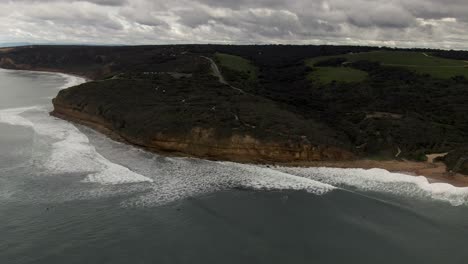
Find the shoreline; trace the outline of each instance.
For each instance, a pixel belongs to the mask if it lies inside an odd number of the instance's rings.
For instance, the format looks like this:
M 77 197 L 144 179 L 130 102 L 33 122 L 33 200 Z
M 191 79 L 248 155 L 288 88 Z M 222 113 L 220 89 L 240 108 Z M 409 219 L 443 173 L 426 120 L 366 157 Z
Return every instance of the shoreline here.
M 71 73 L 64 71 L 57 70 L 51 69 L 40 69 L 42 68 L 36 69 L 16 69 L 6 68 L 0 67 L 0 70 L 10 71 L 29 72 L 34 72 L 48 74 L 60 74 L 67 75 L 72 77 L 79 78 L 83 79 L 85 81 L 82 83 L 85 83 L 93 81 L 94 80 L 86 76 L 75 73 Z
M 293 167 L 322 167 L 331 168 L 354 169 L 363 169 L 367 170 L 374 169 L 383 169 L 393 173 L 399 173 L 414 177 L 424 176 L 431 183 L 446 183 L 458 187 L 468 187 L 468 177 L 461 174 L 450 175 L 446 170 L 446 165 L 441 162 L 437 162 L 433 163 L 429 162 L 404 161 L 392 160 L 383 160 L 357 159 L 359 160 L 345 161 L 334 161 L 330 162 L 324 161 L 287 164 L 277 164 L 279 165 Z
M 287 163 L 275 162 L 234 159 L 218 159 L 207 156 L 197 156 L 179 152 L 167 151 L 146 147 L 144 145 L 136 144 L 114 131 L 104 124 L 100 124 L 92 120 L 85 120 L 52 111 L 51 115 L 69 122 L 82 125 L 92 129 L 116 141 L 131 145 L 138 148 L 154 153 L 170 157 L 185 157 L 217 161 L 227 161 L 245 164 L 272 166 L 293 167 L 316 168 L 324 167 L 329 168 L 354 169 L 362 169 L 366 170 L 375 169 L 381 169 L 386 170 L 392 173 L 399 173 L 407 175 L 411 177 L 416 177 L 423 176 L 431 183 L 445 183 L 457 187 L 468 187 L 468 177 L 460 174 L 451 175 L 447 172 L 445 163 L 439 162 L 432 162 L 433 158 L 437 156 L 437 154 L 428 155 L 428 161 L 424 162 L 391 160 L 381 160 L 359 159 L 344 161 L 320 161 L 288 162 Z
M 422 176 L 426 178 L 432 183 L 446 183 L 458 187 L 468 187 L 468 177 L 460 174 L 451 175 L 447 172 L 445 164 L 441 162 L 432 162 L 432 158 L 428 156 L 428 161 L 424 162 L 389 160 L 380 160 L 360 159 L 345 161 L 318 161 L 292 162 L 284 163 L 249 161 L 232 159 L 223 161 L 229 161 L 247 164 L 268 165 L 290 167 L 318 167 L 352 169 L 383 169 L 393 173 L 399 173 L 415 177 Z M 222 161 L 209 157 L 199 157 L 184 153 L 176 152 L 171 152 L 147 148 L 144 146 L 133 143 L 111 129 L 104 125 L 101 125 L 91 120 L 82 120 L 52 111 L 50 114 L 55 117 L 74 123 L 80 124 L 90 128 L 114 140 L 127 144 L 155 153 L 167 156 L 180 157 L 187 157 L 204 159 Z M 57 70 L 35 69 L 37 70 L 25 69 L 12 69 L 0 68 L 1 70 L 16 71 L 21 71 L 38 72 L 56 74 L 62 74 L 71 76 L 81 78 L 86 82 L 93 81 L 89 77 Z

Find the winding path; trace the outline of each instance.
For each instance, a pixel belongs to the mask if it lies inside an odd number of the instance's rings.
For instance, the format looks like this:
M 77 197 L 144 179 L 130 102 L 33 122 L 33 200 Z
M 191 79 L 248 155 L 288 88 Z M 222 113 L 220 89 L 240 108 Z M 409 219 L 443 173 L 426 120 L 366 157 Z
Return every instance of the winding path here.
M 210 61 L 212 70 L 214 75 L 218 78 L 220 83 L 227 85 L 231 88 L 240 92 L 243 94 L 247 94 L 245 91 L 239 88 L 233 86 L 228 83 L 222 75 L 222 74 L 218 66 L 213 59 L 210 58 L 205 56 L 201 56 L 201 57 Z

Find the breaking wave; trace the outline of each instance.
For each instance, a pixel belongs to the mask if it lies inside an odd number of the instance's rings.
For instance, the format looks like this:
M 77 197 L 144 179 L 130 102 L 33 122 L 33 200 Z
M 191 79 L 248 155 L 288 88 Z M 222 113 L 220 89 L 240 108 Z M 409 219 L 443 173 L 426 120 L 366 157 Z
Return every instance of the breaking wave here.
M 28 120 L 20 115 L 22 113 L 32 110 L 37 110 L 40 108 L 37 106 L 34 106 L 30 107 L 15 108 L 0 110 L 0 123 L 3 123 L 16 126 L 33 127 L 33 124 Z
M 43 151 L 49 155 L 44 156 L 36 154 L 36 156 L 41 156 L 42 166 L 47 169 L 49 173 L 55 174 L 78 173 L 88 173 L 88 177 L 82 181 L 87 182 L 98 182 L 104 184 L 113 184 L 130 183 L 147 181 L 151 182 L 151 180 L 138 174 L 134 173 L 127 168 L 111 162 L 98 153 L 95 149 L 89 142 L 87 136 L 80 132 L 73 124 L 50 116 L 46 110 L 40 107 L 27 107 L 29 108 L 8 109 L 0 111 L 0 122 L 7 123 L 11 125 L 23 126 L 32 128 L 37 136 L 42 136 L 50 147 L 50 151 Z
M 452 205 L 457 206 L 468 204 L 468 188 L 456 187 L 446 183 L 430 183 L 427 178 L 422 176 L 417 177 L 399 173 L 392 173 L 386 170 L 380 169 L 372 169 L 368 170 L 362 169 L 315 168 L 296 168 L 278 167 L 277 170 L 297 176 L 315 180 L 344 188 L 353 187 L 359 190 L 389 193 L 402 196 L 420 198 L 428 198 L 440 201 L 448 202 Z
M 82 77 L 71 75 L 59 73 L 57 74 L 66 80 L 64 85 L 60 87 L 59 86 L 59 90 L 65 89 L 71 87 L 79 85 L 86 82 L 86 79 Z

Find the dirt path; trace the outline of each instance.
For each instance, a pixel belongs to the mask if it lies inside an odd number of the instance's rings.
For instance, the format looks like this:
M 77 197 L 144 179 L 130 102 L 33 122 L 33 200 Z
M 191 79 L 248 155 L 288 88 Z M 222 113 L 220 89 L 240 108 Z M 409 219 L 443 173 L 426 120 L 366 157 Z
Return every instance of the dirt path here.
M 214 60 L 208 57 L 202 56 L 201 57 L 210 61 L 212 70 L 214 75 L 219 78 L 220 83 L 227 84 L 228 84 L 222 75 L 220 71 L 218 66 L 217 65 L 214 61 Z
M 248 94 L 245 91 L 239 88 L 233 86 L 228 83 L 222 75 L 220 70 L 218 66 L 213 59 L 210 58 L 205 56 L 201 56 L 201 57 L 207 59 L 209 62 L 210 60 L 212 70 L 214 75 L 219 79 L 220 83 L 227 85 L 233 89 L 238 91 L 244 94 Z
M 432 154 L 429 154 L 425 156 L 428 158 L 427 161 L 429 163 L 434 163 L 434 160 L 437 158 L 446 156 L 449 153 L 436 153 Z

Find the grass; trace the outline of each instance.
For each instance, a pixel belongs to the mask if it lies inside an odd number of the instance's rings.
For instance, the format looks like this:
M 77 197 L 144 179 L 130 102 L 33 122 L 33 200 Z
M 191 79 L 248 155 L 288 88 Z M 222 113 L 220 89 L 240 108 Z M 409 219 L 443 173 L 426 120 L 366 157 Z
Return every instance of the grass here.
M 257 79 L 257 68 L 248 60 L 238 56 L 221 53 L 216 53 L 215 56 L 216 60 L 220 63 L 220 66 L 231 70 L 246 73 L 249 77 L 249 79 L 253 80 Z
M 315 82 L 316 81 L 323 84 L 328 84 L 334 81 L 341 82 L 360 82 L 366 79 L 368 75 L 366 72 L 355 69 L 348 67 L 315 67 L 313 72 L 309 75 L 309 79 Z
M 375 52 L 355 53 L 335 56 L 321 57 L 311 59 L 306 62 L 308 66 L 312 67 L 317 62 L 332 58 L 344 58 L 351 62 L 363 60 L 378 62 L 385 66 L 402 67 L 406 68 L 421 74 L 428 74 L 437 78 L 447 79 L 459 75 L 464 76 L 468 78 L 468 63 L 460 60 L 454 60 L 436 57 L 421 52 L 399 51 L 373 51 Z M 340 74 L 340 70 L 336 70 L 336 75 Z

